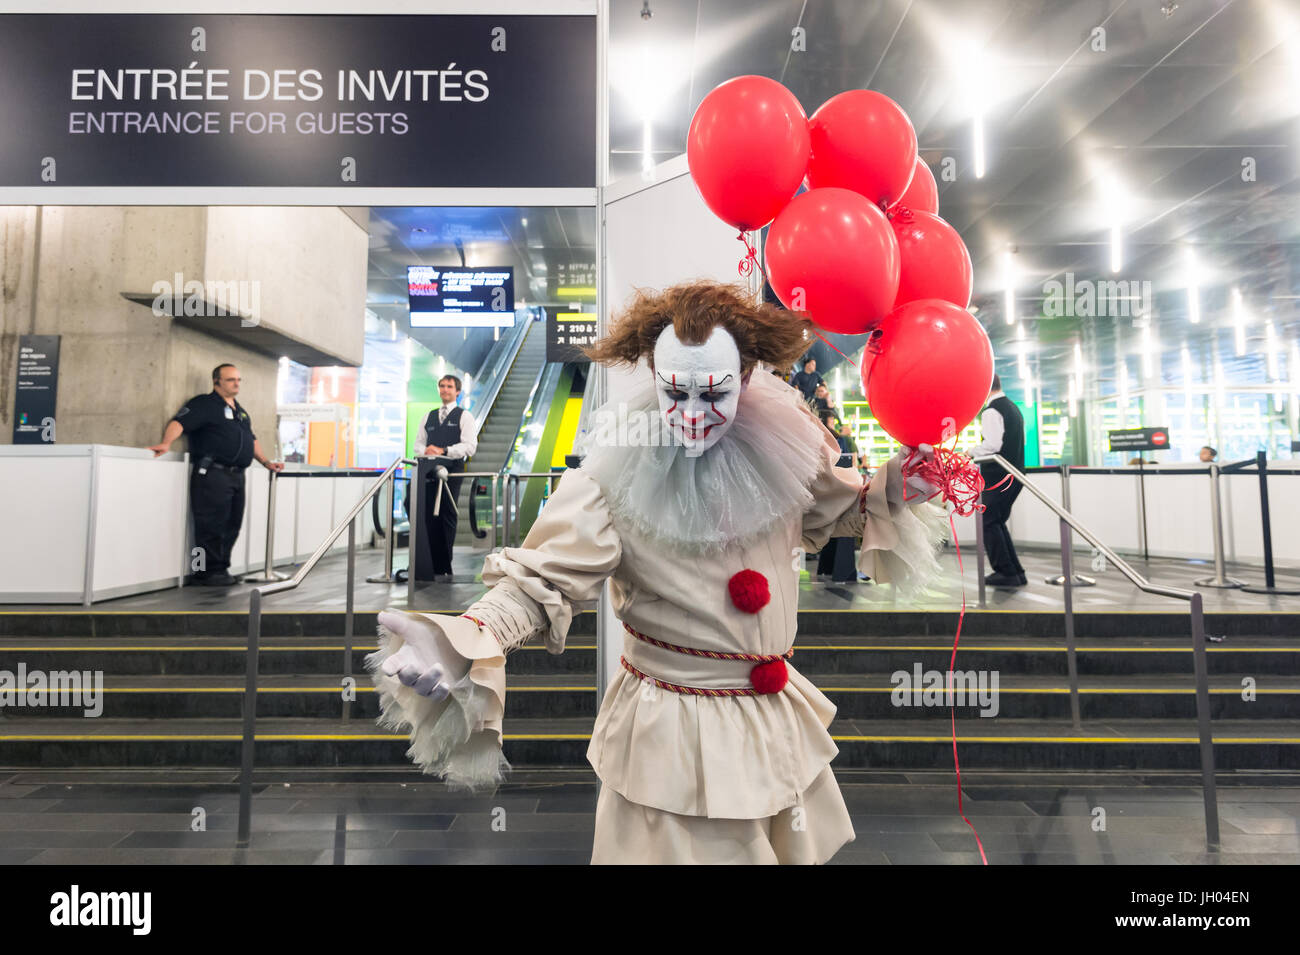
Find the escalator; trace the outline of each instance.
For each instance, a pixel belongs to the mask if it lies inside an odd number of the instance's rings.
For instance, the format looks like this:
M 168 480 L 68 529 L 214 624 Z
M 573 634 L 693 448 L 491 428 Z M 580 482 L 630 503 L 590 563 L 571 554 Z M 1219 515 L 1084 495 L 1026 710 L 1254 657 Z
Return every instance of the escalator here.
M 500 472 L 505 465 L 519 435 L 522 417 L 545 364 L 546 352 L 545 322 L 529 321 L 525 338 L 488 412 L 486 420 L 480 422 L 477 450 L 469 463 L 468 470 Z M 471 479 L 463 481 L 457 503 L 460 515 L 455 545 L 456 549 L 486 546 L 486 540 L 478 540 L 473 533 L 468 509 L 472 485 Z M 481 527 L 485 527 L 491 522 L 488 513 L 490 496 L 482 493 L 476 507 Z M 482 486 L 488 483 L 485 479 L 477 479 Z
M 499 521 L 507 486 L 504 472 L 518 473 L 532 470 L 543 457 L 549 464 L 562 415 L 551 417 L 552 403 L 558 404 L 561 413 L 575 382 L 574 365 L 546 364 L 546 329 L 543 321 L 530 320 L 502 338 L 479 371 L 477 392 L 468 409 L 480 420 L 477 448 L 466 470 L 499 474 L 497 515 L 491 513 L 491 478 L 463 479 L 457 500 L 459 517 L 455 549 L 485 549 L 489 542 L 488 531 L 494 520 Z M 408 491 L 406 478 L 398 478 L 397 547 L 406 545 L 408 526 L 402 502 Z M 528 490 L 522 503 L 529 516 L 524 522 L 525 533 L 542 502 L 538 494 L 541 484 Z M 376 526 L 381 528 L 379 500 L 373 502 Z M 572 442 L 574 428 L 570 427 L 561 440 Z M 578 374 L 579 393 L 586 376 Z M 495 545 L 504 546 L 499 535 Z

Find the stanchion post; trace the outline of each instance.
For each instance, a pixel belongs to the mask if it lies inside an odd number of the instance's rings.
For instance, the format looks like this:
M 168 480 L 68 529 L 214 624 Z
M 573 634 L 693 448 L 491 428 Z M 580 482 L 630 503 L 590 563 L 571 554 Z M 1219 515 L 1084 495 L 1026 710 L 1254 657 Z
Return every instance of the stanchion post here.
M 1242 588 L 1243 582 L 1226 576 L 1220 492 L 1220 466 L 1216 463 L 1209 464 L 1210 487 L 1211 524 L 1215 573 L 1213 577 L 1201 578 L 1194 581 L 1195 586 L 1223 589 Z
M 1140 530 L 1142 551 L 1144 560 L 1149 560 L 1148 535 L 1145 495 L 1144 470 L 1144 459 L 1139 456 L 1138 471 L 1138 505 L 1140 520 Z
M 418 464 L 413 464 L 410 482 L 408 486 L 409 518 L 408 540 L 409 552 L 407 575 L 407 611 L 415 611 L 415 581 L 419 534 L 418 529 L 422 521 L 421 509 L 422 503 L 422 494 L 419 486 L 421 480 Z
M 1263 587 L 1251 584 L 1241 586 L 1242 592 L 1291 596 L 1300 595 L 1300 590 L 1293 583 L 1279 588 L 1276 583 L 1271 540 L 1271 523 L 1267 476 L 1267 464 L 1266 453 L 1257 451 L 1256 461 L 1260 480 L 1261 521 L 1263 534 L 1265 569 L 1265 583 Z
M 287 578 L 274 572 L 274 547 L 277 501 L 278 472 L 269 470 L 267 512 L 267 523 L 265 537 L 264 567 L 261 580 L 265 582 L 282 580 Z
M 1262 451 L 1258 451 L 1256 458 L 1260 483 L 1261 513 L 1264 549 L 1266 585 L 1269 589 L 1274 589 L 1275 583 L 1273 556 L 1271 542 L 1271 529 L 1268 490 L 1267 485 L 1267 461 L 1266 454 Z
M 1063 464 L 1059 466 L 1062 482 L 1061 490 L 1062 494 L 1061 504 L 1063 509 L 1070 513 L 1071 507 L 1069 473 L 1069 465 Z M 1095 586 L 1096 579 L 1077 573 L 1073 573 L 1072 582 L 1074 586 Z M 1065 581 L 1061 575 L 1045 578 L 1045 583 L 1053 585 L 1062 585 Z M 1068 540 L 1068 545 L 1072 550 L 1072 531 L 1068 524 L 1063 524 Z

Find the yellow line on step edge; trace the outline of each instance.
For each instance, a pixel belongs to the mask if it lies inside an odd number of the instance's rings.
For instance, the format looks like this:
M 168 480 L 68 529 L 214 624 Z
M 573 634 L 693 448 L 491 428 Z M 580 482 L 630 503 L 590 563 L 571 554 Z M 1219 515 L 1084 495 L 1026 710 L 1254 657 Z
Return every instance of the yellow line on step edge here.
M 166 742 L 235 742 L 243 739 L 239 734 L 167 735 L 146 734 L 134 735 L 59 735 L 14 734 L 0 736 L 0 742 Z M 989 743 L 1091 743 L 1114 744 L 1154 743 L 1165 744 L 1198 744 L 1200 739 L 1193 737 L 1075 737 L 959 736 L 958 743 L 984 742 Z M 402 734 L 256 734 L 256 741 L 396 741 L 408 739 Z M 916 742 L 951 743 L 951 736 L 882 736 L 832 735 L 835 742 Z M 1300 745 L 1300 738 L 1242 737 L 1216 737 L 1213 744 L 1281 744 Z M 504 734 L 507 741 L 530 740 L 538 741 L 591 740 L 591 734 Z

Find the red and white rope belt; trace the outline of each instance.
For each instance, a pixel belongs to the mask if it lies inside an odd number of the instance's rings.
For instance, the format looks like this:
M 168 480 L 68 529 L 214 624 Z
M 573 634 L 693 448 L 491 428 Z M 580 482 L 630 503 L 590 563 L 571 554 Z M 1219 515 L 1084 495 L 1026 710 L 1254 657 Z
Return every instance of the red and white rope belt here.
M 714 688 L 690 686 L 670 682 L 651 676 L 630 663 L 624 655 L 620 660 L 622 666 L 640 680 L 647 681 L 662 689 L 680 694 L 719 697 L 760 696 L 779 692 L 786 684 L 789 675 L 784 661 L 793 655 L 793 648 L 782 654 L 758 654 L 730 653 L 679 646 L 644 634 L 623 623 L 624 629 L 636 639 L 664 650 L 691 656 L 719 660 L 744 662 L 756 664 L 749 671 L 750 687 Z

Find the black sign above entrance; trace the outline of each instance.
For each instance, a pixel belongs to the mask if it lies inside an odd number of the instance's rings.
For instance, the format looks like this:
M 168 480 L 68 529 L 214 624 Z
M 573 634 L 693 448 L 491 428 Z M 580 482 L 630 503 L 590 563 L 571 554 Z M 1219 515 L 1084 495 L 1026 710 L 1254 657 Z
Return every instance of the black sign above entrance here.
M 0 14 L 0 187 L 239 187 L 586 188 L 595 187 L 597 110 L 596 25 L 594 16 L 450 15 L 291 16 L 199 14 L 121 15 Z

